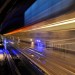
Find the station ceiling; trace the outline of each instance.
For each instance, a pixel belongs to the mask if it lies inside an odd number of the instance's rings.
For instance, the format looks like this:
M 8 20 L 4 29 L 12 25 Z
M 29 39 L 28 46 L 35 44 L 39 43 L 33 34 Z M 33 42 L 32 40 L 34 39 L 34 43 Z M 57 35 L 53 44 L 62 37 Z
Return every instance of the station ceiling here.
M 4 34 L 12 31 L 22 27 L 24 26 L 24 12 L 37 0 L 0 0 L 0 34 Z M 74 1 L 73 4 L 69 9 L 73 9 L 71 10 L 75 11 L 75 0 L 72 1 Z M 59 1 L 60 1 L 61 0 L 59 0 Z
M 24 26 L 23 21 L 24 17 L 23 19 L 24 15 L 22 14 L 33 4 L 35 0 L 0 0 L 0 34 L 3 34 L 11 31 L 21 27 Z

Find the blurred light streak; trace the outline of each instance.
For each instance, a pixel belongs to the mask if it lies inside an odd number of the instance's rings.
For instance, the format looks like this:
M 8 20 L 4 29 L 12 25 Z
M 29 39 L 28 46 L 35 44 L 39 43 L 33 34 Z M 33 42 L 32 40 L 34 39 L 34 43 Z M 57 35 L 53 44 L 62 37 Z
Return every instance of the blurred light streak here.
M 10 32 L 6 34 L 3 35 L 8 35 L 20 32 L 25 32 L 37 30 L 47 28 L 51 27 L 49 28 L 59 26 L 72 23 L 75 23 L 75 18 L 71 18 L 71 19 L 64 20 L 53 23 L 42 26 L 40 26 L 37 28 L 33 28 L 32 26 L 24 27 L 14 31 Z
M 62 25 L 66 24 L 75 23 L 75 18 L 73 18 L 71 19 L 65 20 L 58 22 L 46 25 L 47 26 L 44 26 L 37 28 L 25 31 L 25 32 L 30 31 L 42 29 L 47 28 L 51 27 L 49 28 Z

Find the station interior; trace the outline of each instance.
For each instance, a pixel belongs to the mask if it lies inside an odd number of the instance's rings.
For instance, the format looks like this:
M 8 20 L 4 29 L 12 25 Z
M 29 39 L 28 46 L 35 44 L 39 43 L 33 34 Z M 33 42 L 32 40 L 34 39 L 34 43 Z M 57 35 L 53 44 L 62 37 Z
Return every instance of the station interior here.
M 0 4 L 1 5 L 0 10 L 0 75 L 75 75 L 75 0 L 0 0 L 1 1 Z

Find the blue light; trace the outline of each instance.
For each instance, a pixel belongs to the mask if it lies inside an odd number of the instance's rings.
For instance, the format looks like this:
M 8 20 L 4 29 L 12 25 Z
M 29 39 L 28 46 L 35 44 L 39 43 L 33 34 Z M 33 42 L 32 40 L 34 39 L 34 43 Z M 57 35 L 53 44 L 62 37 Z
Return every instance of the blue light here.
M 35 43 L 35 50 L 41 53 L 44 53 L 45 47 L 45 43 L 41 40 L 36 40 Z
M 0 54 L 3 54 L 4 53 L 3 50 L 0 50 Z
M 4 51 L 0 50 L 0 53 Z
M 36 40 L 38 42 L 42 42 L 40 40 Z
M 4 40 L 4 48 L 7 49 L 6 42 L 6 37 Z
M 15 55 L 19 53 L 18 51 L 14 50 L 12 50 L 13 54 Z
M 7 54 L 9 54 L 9 51 L 6 49 L 4 49 L 4 52 Z

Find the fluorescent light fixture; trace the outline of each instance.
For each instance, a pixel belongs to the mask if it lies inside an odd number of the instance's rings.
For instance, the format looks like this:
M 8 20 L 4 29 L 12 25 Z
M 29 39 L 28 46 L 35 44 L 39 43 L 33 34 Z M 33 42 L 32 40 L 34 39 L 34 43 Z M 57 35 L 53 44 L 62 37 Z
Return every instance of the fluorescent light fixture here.
M 51 27 L 49 28 L 62 25 L 66 24 L 75 23 L 75 18 L 73 18 L 71 19 L 65 20 L 57 22 L 50 24 L 48 24 L 44 26 L 37 28 L 32 29 L 30 30 L 24 31 L 24 32 L 36 30 L 41 29 L 47 28 Z

